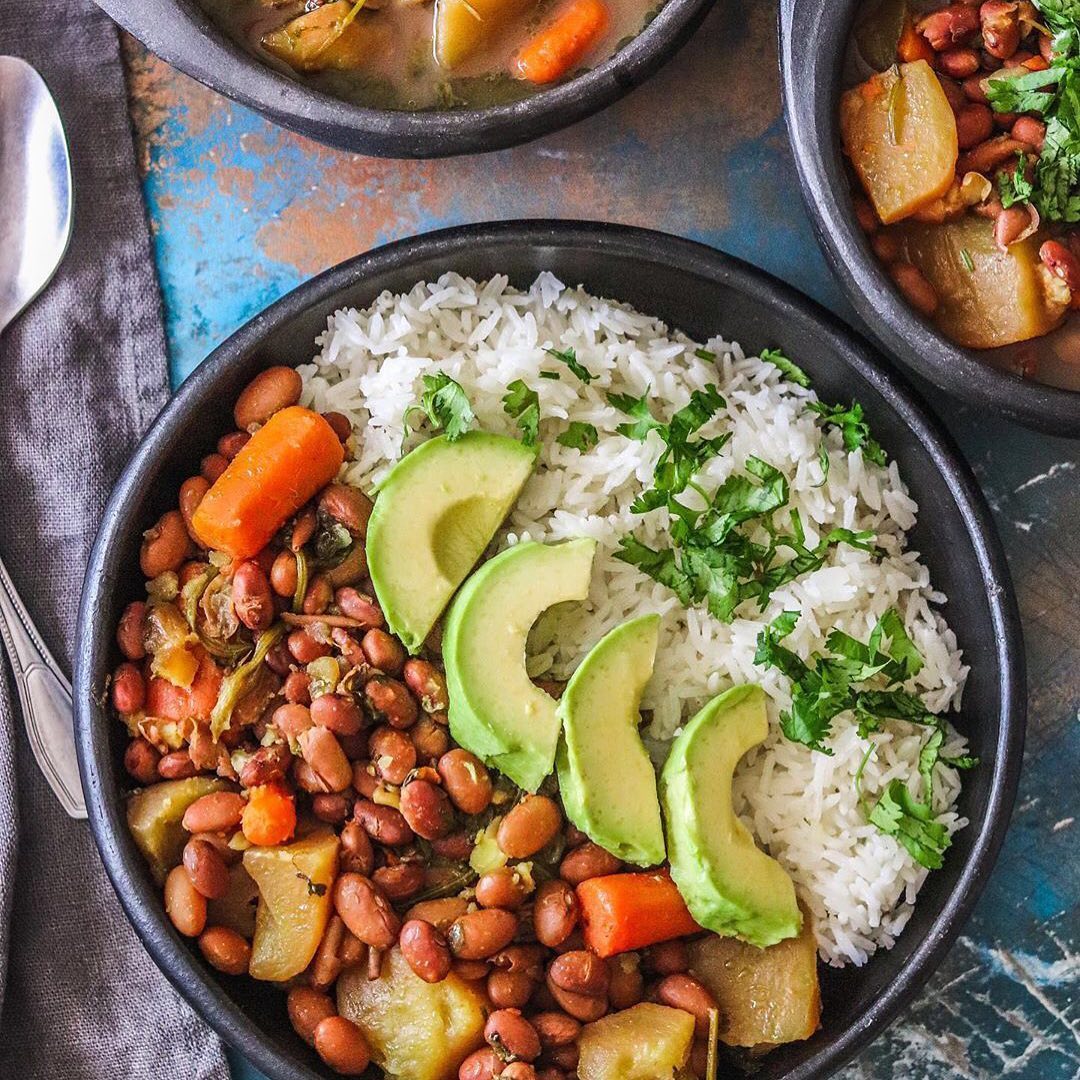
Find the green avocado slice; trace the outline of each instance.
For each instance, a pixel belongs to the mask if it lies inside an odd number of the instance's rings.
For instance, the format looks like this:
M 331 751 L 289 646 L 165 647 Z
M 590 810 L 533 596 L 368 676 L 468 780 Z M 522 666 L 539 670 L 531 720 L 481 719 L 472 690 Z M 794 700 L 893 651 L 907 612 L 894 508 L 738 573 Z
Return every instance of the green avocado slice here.
M 451 605 L 444 624 L 443 655 L 448 684 L 450 729 L 454 739 L 528 791 L 534 791 L 553 768 L 560 727 L 556 701 L 532 683 L 525 668 L 527 635 L 539 614 L 556 603 L 587 599 L 596 541 L 577 539 L 554 545 L 526 542 L 514 546 L 484 563 L 466 582 Z
M 612 629 L 586 656 L 565 688 L 558 710 L 564 730 L 557 757 L 559 785 L 565 811 L 572 822 L 599 845 L 626 862 L 642 866 L 659 865 L 666 856 L 654 767 L 638 733 L 641 695 L 652 674 L 660 622 L 660 615 L 650 614 L 630 620 Z
M 752 836 L 732 809 L 732 776 L 743 755 L 766 738 L 768 731 L 765 693 L 756 685 L 736 686 L 711 701 L 691 719 L 675 741 L 661 775 L 660 790 L 667 826 L 668 850 L 672 876 L 695 919 L 705 928 L 764 947 L 799 934 L 802 922 L 792 881 L 779 863 L 757 847 Z
M 421 444 L 396 464 L 380 487 L 368 527 L 366 547 L 371 580 L 391 631 L 414 653 L 418 651 L 454 593 L 485 550 L 531 474 L 537 457 L 534 450 L 511 438 L 478 431 L 470 432 L 451 442 L 443 435 Z

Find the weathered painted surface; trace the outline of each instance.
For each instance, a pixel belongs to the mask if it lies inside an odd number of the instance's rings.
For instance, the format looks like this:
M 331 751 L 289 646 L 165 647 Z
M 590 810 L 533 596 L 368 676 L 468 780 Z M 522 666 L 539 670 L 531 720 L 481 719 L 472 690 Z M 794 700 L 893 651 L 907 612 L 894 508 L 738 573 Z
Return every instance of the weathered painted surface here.
M 774 272 L 841 312 L 845 310 L 814 241 L 802 207 L 779 113 L 772 5 L 754 0 L 721 5 L 687 49 L 654 80 L 607 113 L 532 145 L 478 159 L 412 163 L 380 161 L 331 151 L 275 127 L 192 83 L 133 46 L 129 50 L 134 117 L 166 306 L 173 377 L 181 380 L 215 344 L 262 307 L 315 272 L 381 242 L 449 224 L 510 217 L 585 217 L 648 225 L 712 243 Z M 1029 653 L 1031 710 L 1024 779 L 1013 826 L 996 873 L 965 934 L 915 1006 L 844 1073 L 845 1079 L 894 1077 L 915 1080 L 1009 1076 L 1030 1080 L 1073 1080 L 1080 1075 L 1080 929 L 1078 925 L 1080 805 L 1080 637 L 1077 606 L 1080 589 L 1080 445 L 1040 437 L 955 405 L 932 394 L 975 467 L 1005 540 L 1020 599 Z M 254 1080 L 251 1068 L 237 1061 L 236 1076 Z

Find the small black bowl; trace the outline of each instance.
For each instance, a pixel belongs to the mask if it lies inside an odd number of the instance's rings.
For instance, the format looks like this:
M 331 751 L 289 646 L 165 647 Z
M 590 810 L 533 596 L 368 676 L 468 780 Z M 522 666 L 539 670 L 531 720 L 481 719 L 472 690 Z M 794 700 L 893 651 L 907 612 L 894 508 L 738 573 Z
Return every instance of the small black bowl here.
M 492 151 L 519 144 L 570 125 L 610 105 L 652 75 L 690 37 L 715 0 L 670 0 L 638 36 L 607 60 L 579 76 L 510 104 L 482 108 L 409 111 L 370 108 L 329 96 L 275 69 L 235 43 L 191 0 L 95 0 L 107 14 L 154 53 L 204 85 L 254 109 L 283 126 L 328 145 L 367 155 L 400 158 L 433 158 Z
M 911 309 L 873 253 L 855 218 L 851 189 L 840 146 L 837 117 L 844 57 L 855 16 L 864 0 L 780 0 L 780 50 L 785 114 L 804 195 L 818 236 L 834 271 L 859 315 L 888 351 L 938 386 L 971 405 L 992 410 L 1029 427 L 1052 434 L 1080 438 L 1080 392 L 1038 383 L 991 364 L 986 353 L 955 345 Z M 1015 347 L 998 351 L 1004 365 L 1020 353 Z
M 503 272 L 523 288 L 542 270 L 637 306 L 702 339 L 721 331 L 751 350 L 780 346 L 799 359 L 825 400 L 860 400 L 877 437 L 896 460 L 921 508 L 911 546 L 924 553 L 936 586 L 951 597 L 946 612 L 972 669 L 958 724 L 983 763 L 967 776 L 959 810 L 971 820 L 949 851 L 944 868 L 930 875 L 909 925 L 893 950 L 879 953 L 865 968 L 823 973 L 824 1027 L 813 1039 L 768 1054 L 757 1073 L 760 1080 L 824 1078 L 874 1037 L 917 995 L 957 934 L 988 877 L 1008 823 L 1019 775 L 1025 722 L 1024 660 L 1018 616 L 1005 560 L 985 503 L 959 450 L 906 383 L 836 319 L 776 280 L 710 248 L 650 231 L 590 223 L 510 222 L 449 230 L 389 245 L 336 267 L 295 290 L 236 332 L 189 377 L 155 422 L 117 483 L 90 560 L 80 614 L 75 677 L 78 748 L 90 822 L 108 873 L 135 929 L 166 975 L 215 1028 L 274 1080 L 312 1080 L 327 1073 L 290 1029 L 279 990 L 217 975 L 168 923 L 160 895 L 124 824 L 123 729 L 102 704 L 107 677 L 119 659 L 113 631 L 124 604 L 143 593 L 137 555 L 142 530 L 175 501 L 178 486 L 231 423 L 232 403 L 245 383 L 267 365 L 307 362 L 330 313 L 344 305 L 366 306 L 384 289 L 402 291 L 451 269 L 480 280 Z

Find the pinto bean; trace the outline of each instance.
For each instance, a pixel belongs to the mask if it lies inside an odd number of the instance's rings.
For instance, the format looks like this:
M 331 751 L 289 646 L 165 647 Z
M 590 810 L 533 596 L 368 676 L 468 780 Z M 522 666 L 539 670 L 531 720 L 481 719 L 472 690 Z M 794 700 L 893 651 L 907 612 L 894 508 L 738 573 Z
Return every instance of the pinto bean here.
M 342 1075 L 359 1076 L 365 1072 L 370 1062 L 370 1051 L 364 1033 L 353 1023 L 342 1016 L 330 1016 L 319 1022 L 314 1032 L 314 1046 L 321 1059 L 331 1068 Z
M 311 985 L 317 989 L 328 989 L 338 977 L 343 969 L 340 953 L 344 939 L 349 932 L 340 916 L 334 914 L 328 921 L 321 940 L 309 967 L 309 977 Z
M 145 646 L 147 605 L 141 601 L 133 601 L 126 606 L 117 627 L 116 638 L 118 645 L 126 660 L 137 661 L 143 659 L 146 654 Z
M 294 704 L 299 704 L 310 708 L 312 699 L 310 692 L 311 680 L 309 675 L 303 670 L 290 671 L 286 677 L 281 691 L 287 702 Z
M 530 1063 L 520 1060 L 512 1062 L 505 1067 L 500 1075 L 500 1080 L 537 1080 L 538 1075 L 534 1066 Z
M 439 983 L 448 976 L 452 965 L 452 957 L 444 936 L 430 923 L 414 918 L 406 922 L 401 929 L 399 945 L 402 955 L 417 976 L 428 983 Z
M 632 953 L 624 953 L 613 958 L 610 962 L 611 977 L 608 994 L 608 999 L 612 1010 L 617 1011 L 632 1007 L 642 1001 L 644 996 L 644 981 L 637 956 Z
M 302 390 L 302 379 L 294 369 L 283 366 L 272 366 L 259 373 L 240 393 L 234 406 L 234 418 L 237 428 L 246 431 L 269 420 L 275 413 L 299 402 Z
M 323 614 L 327 611 L 333 599 L 334 591 L 327 577 L 323 574 L 317 574 L 310 582 L 303 599 L 302 606 L 303 613 L 308 615 Z
M 187 841 L 183 851 L 183 864 L 192 885 L 201 895 L 208 899 L 220 899 L 228 891 L 229 881 L 228 868 L 215 846 L 211 843 L 198 837 L 193 837 Z
M 314 1045 L 314 1032 L 320 1022 L 327 1017 L 336 1015 L 336 1009 L 333 1000 L 326 994 L 305 986 L 296 986 L 288 991 L 287 1008 L 289 1018 L 297 1034 L 309 1045 Z
M 335 591 L 341 587 L 355 585 L 363 580 L 368 572 L 368 565 L 364 548 L 362 543 L 357 541 L 337 564 L 325 570 L 325 577 Z
M 356 488 L 346 484 L 334 483 L 327 486 L 319 497 L 318 504 L 319 510 L 344 526 L 353 536 L 362 540 L 366 537 L 367 527 L 373 508 L 373 503 L 369 498 Z
M 341 850 L 341 866 L 344 871 L 370 876 L 375 862 L 373 846 L 369 836 L 360 823 L 354 820 L 346 823 L 340 832 Z
M 961 176 L 969 172 L 977 172 L 988 176 L 1000 166 L 1015 159 L 1018 152 L 1028 149 L 1027 145 L 1006 134 L 991 138 L 962 154 L 957 162 L 957 173 Z
M 437 768 L 443 784 L 451 800 L 457 809 L 468 815 L 480 814 L 490 806 L 493 793 L 493 785 L 487 768 L 475 755 L 460 747 L 447 751 L 439 760 Z
M 384 720 L 393 727 L 401 729 L 411 727 L 418 719 L 418 710 L 416 701 L 409 693 L 404 684 L 386 675 L 376 675 L 366 683 L 364 689 L 365 699 L 369 708 L 376 717 Z
M 666 976 L 656 987 L 656 995 L 660 1003 L 689 1013 L 695 1018 L 695 1029 L 698 1036 L 707 1036 L 709 1027 L 709 1012 L 718 1009 L 718 1004 L 710 991 L 700 982 L 691 976 L 679 973 Z
M 267 653 L 266 662 L 267 667 L 281 678 L 287 677 L 290 672 L 293 661 L 292 655 L 289 651 L 287 641 L 282 640 L 276 643 Z
M 1045 144 L 1047 129 L 1046 124 L 1033 117 L 1023 116 L 1017 118 L 1010 131 L 1010 135 L 1013 139 L 1025 144 L 1041 154 Z
M 185 779 L 196 775 L 199 771 L 186 750 L 169 751 L 158 760 L 158 773 L 161 778 L 170 780 L 177 779 Z
M 901 254 L 901 247 L 899 239 L 893 233 L 883 230 L 874 235 L 871 240 L 871 246 L 877 258 L 887 265 L 897 261 Z
M 198 937 L 205 927 L 207 915 L 206 898 L 194 887 L 187 870 L 182 864 L 173 868 L 166 878 L 164 889 L 165 910 L 176 929 L 182 934 L 189 937 Z
M 338 589 L 335 594 L 335 602 L 342 614 L 359 621 L 367 628 L 380 628 L 385 626 L 385 620 L 380 608 L 374 598 L 360 592 L 352 586 L 346 586 Z
M 190 833 L 215 832 L 230 832 L 239 827 L 246 802 L 240 794 L 229 791 L 216 791 L 200 797 L 190 804 L 185 811 L 182 818 L 182 827 Z
M 493 1080 L 503 1074 L 503 1059 L 490 1047 L 485 1047 L 468 1056 L 460 1066 L 458 1074 L 458 1080 Z
M 533 907 L 534 930 L 538 941 L 545 946 L 554 948 L 562 944 L 576 927 L 579 916 L 579 907 L 576 895 L 572 888 L 559 878 L 542 883 L 538 888 Z
M 237 976 L 247 972 L 251 956 L 251 946 L 248 941 L 233 929 L 222 926 L 213 926 L 205 929 L 198 939 L 198 945 L 205 959 L 216 969 L 226 974 Z
M 416 748 L 407 734 L 386 725 L 382 725 L 372 731 L 367 744 L 372 764 L 378 776 L 390 784 L 400 785 L 415 767 L 417 760 Z
M 307 631 L 303 629 L 296 629 L 289 634 L 287 640 L 289 652 L 297 663 L 306 665 L 314 660 L 331 654 L 333 650 L 330 645 L 317 640 Z
M 455 920 L 448 930 L 447 937 L 450 948 L 456 958 L 464 960 L 484 960 L 496 954 L 510 943 L 518 929 L 518 920 L 515 915 L 502 909 L 492 908 L 468 913 Z
M 442 858 L 454 861 L 463 862 L 468 860 L 475 846 L 473 837 L 469 832 L 461 831 L 449 835 L 431 842 L 435 854 Z
M 939 305 L 939 299 L 933 286 L 916 266 L 906 262 L 898 262 L 889 267 L 890 276 L 906 299 L 917 312 L 927 317 L 935 313 Z
M 353 872 L 347 872 L 340 875 L 334 885 L 333 898 L 335 909 L 351 933 L 370 948 L 382 950 L 389 948 L 396 942 L 401 925 L 400 920 L 378 887 L 365 877 Z
M 182 513 L 178 510 L 170 510 L 161 516 L 157 523 L 143 534 L 143 540 L 140 551 L 140 568 L 146 578 L 153 579 L 166 572 L 178 570 L 191 551 L 191 543 Z
M 497 833 L 497 845 L 509 858 L 520 859 L 527 858 L 546 846 L 558 833 L 562 825 L 562 816 L 556 803 L 543 795 L 528 795 L 511 809 L 500 824 Z
M 215 452 L 202 458 L 200 464 L 200 473 L 210 485 L 214 484 L 227 469 L 229 462 L 224 456 Z
M 560 955 L 553 960 L 548 970 L 548 979 L 560 988 L 574 993 L 597 997 L 606 996 L 609 988 L 611 975 L 608 964 L 589 950 L 578 950 Z
M 525 1019 L 518 1008 L 505 1008 L 496 1010 L 489 1015 L 484 1028 L 484 1039 L 495 1049 L 504 1051 L 509 1057 L 529 1061 L 535 1060 L 540 1054 L 541 1048 L 540 1038 L 535 1028 Z
M 1022 33 L 1019 16 L 1020 4 L 1012 0 L 988 0 L 978 9 L 981 22 L 984 48 L 992 57 L 1003 60 L 1010 59 L 1016 53 L 1021 41 Z
M 193 522 L 194 515 L 211 485 L 210 481 L 204 476 L 200 474 L 189 478 L 180 486 L 178 498 L 179 509 L 188 535 L 191 541 L 199 547 L 205 547 L 198 536 L 194 529 Z
M 277 554 L 272 565 L 270 573 L 270 583 L 275 593 L 279 596 L 286 599 L 292 599 L 296 592 L 298 580 L 298 570 L 296 557 L 291 551 L 283 550 Z
M 309 504 L 298 512 L 293 521 L 289 530 L 289 549 L 295 553 L 300 551 L 311 539 L 317 527 L 317 515 L 313 505 Z
M 924 36 L 933 49 L 938 52 L 943 52 L 969 40 L 979 28 L 979 16 L 975 9 L 963 3 L 954 3 L 945 8 L 934 12 L 920 19 L 916 25 L 917 31 Z
M 310 705 L 310 713 L 312 721 L 315 725 L 324 727 L 339 735 L 355 735 L 364 727 L 364 716 L 353 697 L 337 694 L 325 694 L 316 698 Z
M 329 791 L 342 792 L 352 784 L 353 769 L 334 733 L 325 727 L 314 726 L 300 733 L 297 739 L 304 759 L 315 773 L 324 783 Z
M 1042 244 L 1039 254 L 1042 262 L 1052 274 L 1064 281 L 1071 291 L 1075 293 L 1080 291 L 1080 257 L 1063 244 L 1055 240 L 1048 240 Z
M 552 1011 L 545 1011 L 531 1017 L 531 1022 L 539 1037 L 542 1047 L 545 1051 L 570 1045 L 576 1042 L 581 1030 L 581 1024 L 568 1014 Z
M 689 954 L 686 942 L 678 938 L 648 947 L 644 954 L 644 965 L 649 972 L 663 976 L 684 973 L 689 970 Z
M 352 433 L 352 426 L 350 420 L 344 414 L 334 411 L 329 411 L 321 414 L 324 420 L 330 425 L 334 432 L 342 443 L 345 444 Z
M 491 1004 L 499 1009 L 506 1008 L 522 1009 L 527 1005 L 537 985 L 534 979 L 524 972 L 513 972 L 496 969 L 489 973 L 486 985 L 486 991 Z
M 413 842 L 415 834 L 399 810 L 391 806 L 377 804 L 365 799 L 359 799 L 354 810 L 354 817 L 373 840 L 386 846 L 395 847 L 403 846 Z
M 481 876 L 475 886 L 476 901 L 481 907 L 514 910 L 522 905 L 529 893 L 529 885 L 520 872 L 508 866 L 489 871 Z
M 333 825 L 340 825 L 348 819 L 352 811 L 352 801 L 346 794 L 336 793 L 317 793 L 312 796 L 311 804 L 314 815 L 320 820 Z
M 243 787 L 250 788 L 264 785 L 283 778 L 292 759 L 288 746 L 279 743 L 261 747 L 245 762 L 240 772 L 240 782 Z
M 415 748 L 418 760 L 424 763 L 435 764 L 449 749 L 450 740 L 446 729 L 434 721 L 430 715 L 422 715 L 408 733 Z
M 562 879 L 574 887 L 586 880 L 619 872 L 625 867 L 621 860 L 596 844 L 589 842 L 574 849 L 565 856 L 561 862 L 559 872 Z
M 425 870 L 421 864 L 413 862 L 403 862 L 395 865 L 380 867 L 373 872 L 372 879 L 392 903 L 398 904 L 410 899 L 423 889 L 426 879 Z
M 412 780 L 401 788 L 400 811 L 414 833 L 426 840 L 433 840 L 447 835 L 453 827 L 453 811 L 448 796 L 438 785 L 426 780 Z
M 122 715 L 129 715 L 140 711 L 145 704 L 146 684 L 140 667 L 133 662 L 124 662 L 117 667 L 113 675 L 111 687 L 111 698 L 114 709 Z
M 418 920 L 429 923 L 442 933 L 446 932 L 453 921 L 466 913 L 468 906 L 466 899 L 459 896 L 419 901 L 407 910 L 406 920 Z
M 972 102 L 962 107 L 955 115 L 958 143 L 960 150 L 969 150 L 990 138 L 994 129 L 993 113 L 988 106 Z
M 234 573 L 232 584 L 233 607 L 240 622 L 252 630 L 258 632 L 266 629 L 273 623 L 276 613 L 269 581 L 261 566 L 253 560 L 247 560 L 239 564 Z
M 554 983 L 549 976 L 546 983 L 546 987 L 558 1008 L 583 1023 L 590 1023 L 601 1018 L 608 1010 L 608 1002 L 606 997 L 581 994 L 566 990 Z
M 161 755 L 145 738 L 137 737 L 129 742 L 124 755 L 124 765 L 127 772 L 140 784 L 145 786 L 155 782 L 158 778 L 158 765 Z
M 953 79 L 961 80 L 974 74 L 980 70 L 981 66 L 979 55 L 974 49 L 967 47 L 959 47 L 943 51 L 937 58 L 939 71 Z
M 436 666 L 423 659 L 411 658 L 404 665 L 403 677 L 408 687 L 419 700 L 424 711 L 430 713 L 444 711 L 449 707 L 448 691 L 445 676 Z
M 995 240 L 999 248 L 1003 251 L 1016 241 L 1031 224 L 1031 214 L 1026 206 L 1018 205 L 1002 210 L 995 223 L 994 234 Z
M 385 630 L 374 628 L 367 631 L 361 641 L 361 645 L 367 660 L 372 666 L 388 674 L 396 676 L 401 675 L 407 655 L 403 646 Z

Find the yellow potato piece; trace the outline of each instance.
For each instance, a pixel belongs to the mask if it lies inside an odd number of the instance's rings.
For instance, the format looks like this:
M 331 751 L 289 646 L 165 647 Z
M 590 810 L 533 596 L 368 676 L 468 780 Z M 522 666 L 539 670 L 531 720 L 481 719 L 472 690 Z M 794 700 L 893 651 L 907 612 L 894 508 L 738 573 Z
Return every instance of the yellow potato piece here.
M 933 319 L 948 337 L 965 347 L 990 348 L 1041 337 L 1056 328 L 1065 316 L 1069 301 L 1068 290 L 1045 272 L 1038 254 L 1043 237 L 1034 235 L 1001 251 L 994 241 L 992 221 L 971 214 L 958 220 L 941 224 L 902 223 L 894 232 L 901 239 L 902 257 L 919 268 L 938 293 L 939 307 Z
M 395 946 L 385 955 L 380 980 L 370 981 L 364 966 L 346 970 L 337 981 L 338 1011 L 361 1029 L 370 1045 L 373 1063 L 383 1069 L 388 1080 L 456 1080 L 463 1059 L 484 1044 L 483 1029 L 486 1017 L 486 999 L 481 992 L 452 973 L 440 983 L 428 984 L 416 976 Z
M 358 14 L 346 23 L 355 4 L 349 0 L 337 0 L 297 17 L 263 37 L 262 44 L 266 50 L 298 71 L 306 72 L 330 69 L 354 69 L 362 66 L 384 40 L 384 36 L 371 20 Z
M 532 6 L 535 0 L 436 0 L 435 31 L 435 56 L 441 66 L 451 69 L 457 67 L 479 49 L 510 21 Z
M 684 1011 L 650 1003 L 642 1003 L 612 1014 L 584 1027 L 579 1040 L 580 1055 L 578 1073 L 579 1080 L 671 1080 L 688 1061 L 694 1034 L 694 1018 Z
M 709 988 L 720 1006 L 720 1040 L 730 1046 L 747 1047 L 766 1047 L 810 1038 L 819 1026 L 821 1003 L 817 969 L 817 949 L 810 916 L 804 911 L 803 927 L 798 937 L 787 939 L 762 950 L 734 938 L 711 935 L 690 943 L 691 972 Z
M 331 912 L 333 883 L 337 872 L 339 841 L 334 832 L 320 829 L 293 843 L 276 847 L 253 847 L 244 852 L 243 865 L 258 888 L 259 897 L 249 974 L 258 979 L 279 982 L 290 979 L 305 969 L 317 950 Z
M 137 847 L 149 864 L 155 879 L 160 885 L 172 868 L 179 864 L 188 836 L 181 823 L 184 812 L 197 799 L 204 795 L 228 787 L 225 782 L 216 778 L 198 776 L 185 779 L 161 782 L 132 794 L 127 801 L 127 823 Z
M 954 114 L 935 73 L 924 60 L 888 69 L 843 94 L 840 105 L 840 123 L 843 145 L 882 223 L 892 223 L 907 217 L 923 206 L 944 195 L 953 183 L 958 155 L 957 129 Z

